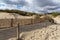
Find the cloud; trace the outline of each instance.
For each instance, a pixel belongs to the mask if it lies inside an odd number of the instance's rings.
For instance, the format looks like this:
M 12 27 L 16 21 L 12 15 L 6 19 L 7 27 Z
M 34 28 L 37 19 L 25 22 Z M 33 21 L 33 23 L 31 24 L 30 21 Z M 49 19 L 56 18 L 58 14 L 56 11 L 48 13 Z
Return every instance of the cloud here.
M 0 0 L 0 9 L 16 9 L 26 11 L 35 12 L 40 13 L 38 12 L 45 13 L 55 11 L 60 11 L 60 0 Z
M 28 3 L 23 0 L 3 0 L 6 4 L 15 5 L 19 5 L 23 6 L 27 4 Z
M 0 3 L 0 9 L 6 10 L 4 9 L 11 9 L 9 10 L 13 9 L 16 9 L 16 5 L 11 5 L 3 3 Z
M 51 1 L 53 0 L 49 1 L 50 0 L 36 0 L 32 1 L 35 2 L 33 4 L 37 6 L 42 7 L 49 5 L 50 6 L 55 6 L 56 4 L 52 2 Z
M 59 2 L 60 4 L 60 0 L 52 0 L 52 2 L 53 2 L 60 5 Z
M 25 2 L 18 0 L 0 0 L 0 9 L 18 9 L 22 7 L 24 5 L 26 4 L 22 4 Z
M 31 0 L 29 1 L 31 2 L 27 1 L 29 4 L 21 8 L 22 9 L 26 11 L 36 12 L 40 13 L 39 12 L 45 13 L 49 12 L 53 12 L 55 10 L 56 12 L 58 8 L 59 10 L 60 6 L 59 2 L 60 0 L 59 1 L 55 0 L 57 1 L 56 4 L 54 0 Z
M 30 10 L 34 12 L 43 12 L 46 13 L 46 12 L 54 11 L 55 10 L 60 8 L 60 5 L 59 2 L 56 0 L 57 2 L 55 3 L 53 0 L 34 0 L 32 2 L 31 5 L 27 5 L 27 7 L 30 6 L 31 8 Z M 60 0 L 59 0 L 60 1 Z M 25 9 L 24 10 L 25 10 Z M 32 9 L 32 10 L 31 9 Z

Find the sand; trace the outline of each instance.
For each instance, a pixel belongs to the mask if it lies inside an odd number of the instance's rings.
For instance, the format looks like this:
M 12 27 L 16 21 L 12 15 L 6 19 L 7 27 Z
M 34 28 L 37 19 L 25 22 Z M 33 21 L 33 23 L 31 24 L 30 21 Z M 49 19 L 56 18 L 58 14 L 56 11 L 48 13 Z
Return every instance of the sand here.
M 49 22 L 45 22 L 41 23 L 32 25 L 20 26 L 19 30 L 20 29 L 19 31 L 20 37 L 21 38 L 24 40 L 60 40 L 60 25 L 56 24 L 53 24 Z M 0 40 L 15 40 L 16 38 L 16 28 L 9 28 L 11 29 L 1 30 L 0 31 Z
M 60 24 L 60 15 L 58 16 L 54 18 L 53 18 L 55 22 L 55 23 Z
M 60 25 L 58 24 L 53 24 L 49 22 L 42 22 L 44 23 L 32 24 L 33 25 L 20 26 L 20 38 L 22 38 L 24 40 L 60 40 Z M 0 31 L 0 40 L 15 40 L 16 38 L 16 28 L 11 29 L 1 30 Z M 11 18 L 12 18 L 13 17 L 14 19 L 13 15 L 10 17 L 8 13 L 5 17 L 5 14 L 0 13 L 3 15 L 0 15 L 1 18 L 8 18 L 6 17 Z M 23 17 L 22 16 L 22 18 L 23 18 Z
M 33 17 L 31 16 L 24 16 L 14 13 L 12 13 L 0 12 L 0 19 L 15 19 L 15 17 L 19 18 L 20 19 L 29 19 Z
M 35 26 L 24 28 L 25 29 L 24 32 L 21 33 L 20 36 L 23 40 L 60 40 L 60 25 L 56 24 L 52 24 L 48 22 L 49 23 L 45 23 L 37 24 Z M 41 26 L 41 24 L 42 24 L 42 25 Z M 25 32 L 25 30 L 26 30 L 26 31 Z

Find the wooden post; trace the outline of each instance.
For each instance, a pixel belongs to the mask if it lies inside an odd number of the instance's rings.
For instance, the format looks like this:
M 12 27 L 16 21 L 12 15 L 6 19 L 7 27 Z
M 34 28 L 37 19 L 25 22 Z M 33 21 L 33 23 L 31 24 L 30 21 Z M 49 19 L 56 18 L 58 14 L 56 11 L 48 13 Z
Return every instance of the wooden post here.
M 11 19 L 11 27 L 13 27 L 13 19 Z
M 17 29 L 17 40 L 23 40 L 19 38 L 19 33 L 20 35 L 19 30 L 19 24 L 18 22 Z M 17 17 L 17 15 L 13 13 L 13 14 L 15 17 L 15 22 L 19 21 L 18 20 Z M 11 24 L 13 25 L 12 22 Z M 12 18 L 12 20 L 13 20 L 13 19 Z
M 20 25 L 19 27 L 19 23 L 18 22 L 17 33 L 17 40 L 23 40 L 18 36 L 20 36 L 19 29 Z
M 19 39 L 19 24 L 17 27 L 17 40 Z

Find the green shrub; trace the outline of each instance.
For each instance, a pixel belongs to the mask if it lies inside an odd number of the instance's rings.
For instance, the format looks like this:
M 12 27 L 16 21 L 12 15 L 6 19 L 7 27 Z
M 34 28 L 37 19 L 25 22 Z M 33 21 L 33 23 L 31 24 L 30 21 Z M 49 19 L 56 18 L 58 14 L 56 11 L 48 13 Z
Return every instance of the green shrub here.
M 60 13 L 56 12 L 52 12 L 52 16 L 56 17 L 56 16 L 60 15 Z

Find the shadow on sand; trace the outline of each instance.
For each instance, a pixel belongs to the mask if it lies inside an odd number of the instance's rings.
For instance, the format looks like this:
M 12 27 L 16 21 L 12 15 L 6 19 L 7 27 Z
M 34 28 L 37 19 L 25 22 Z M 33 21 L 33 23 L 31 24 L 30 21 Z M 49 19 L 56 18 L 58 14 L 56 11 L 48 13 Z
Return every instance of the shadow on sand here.
M 33 31 L 33 30 L 45 28 L 51 25 L 53 25 L 53 23 L 49 22 L 44 22 L 42 23 L 34 24 L 22 26 L 20 26 L 19 30 L 20 28 L 20 32 L 24 32 Z

